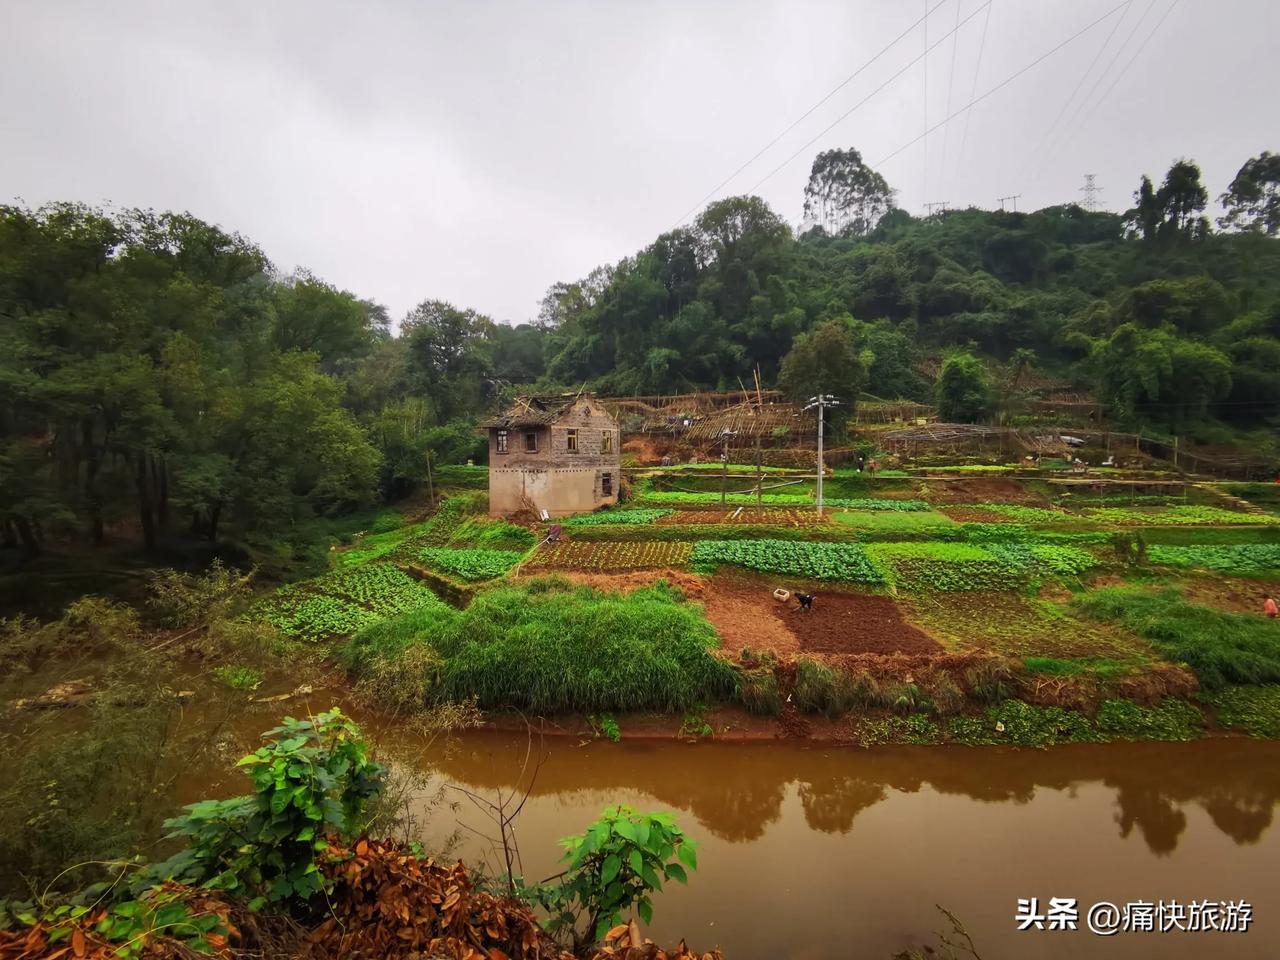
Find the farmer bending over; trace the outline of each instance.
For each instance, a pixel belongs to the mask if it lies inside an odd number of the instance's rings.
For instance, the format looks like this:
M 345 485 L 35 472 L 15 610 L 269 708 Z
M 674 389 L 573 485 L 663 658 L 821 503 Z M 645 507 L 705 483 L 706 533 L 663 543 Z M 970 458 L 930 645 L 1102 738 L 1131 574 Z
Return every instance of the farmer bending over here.
M 814 596 L 809 594 L 797 593 L 795 596 L 800 605 L 800 610 L 806 612 L 811 612 Z
M 1268 618 L 1275 619 L 1280 615 L 1280 608 L 1274 598 L 1268 597 L 1264 603 L 1264 613 Z

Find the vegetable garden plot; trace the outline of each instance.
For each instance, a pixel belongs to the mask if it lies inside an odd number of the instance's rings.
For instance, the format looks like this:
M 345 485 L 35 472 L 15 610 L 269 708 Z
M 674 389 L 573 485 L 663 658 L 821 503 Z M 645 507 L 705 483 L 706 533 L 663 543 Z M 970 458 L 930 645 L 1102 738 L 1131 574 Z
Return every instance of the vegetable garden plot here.
M 476 581 L 492 579 L 503 575 L 522 558 L 523 553 L 515 551 L 489 550 L 479 549 L 426 548 L 417 552 L 416 558 L 429 567 L 439 572 L 468 581 Z
M 258 608 L 257 615 L 287 634 L 310 637 L 350 634 L 390 616 L 430 604 L 442 603 L 428 587 L 406 574 L 393 564 L 382 562 L 347 570 L 342 570 L 311 580 L 282 587 Z
M 654 509 L 608 510 L 595 513 L 572 516 L 561 521 L 562 525 L 571 528 L 576 527 L 639 524 L 650 524 L 660 521 L 673 513 L 671 509 L 652 508 Z
M 552 569 L 561 569 L 591 571 L 609 571 L 685 565 L 689 559 L 693 544 L 686 541 L 560 541 L 542 547 L 521 567 L 524 572 Z
M 814 508 L 802 509 L 743 509 L 739 511 L 735 508 L 726 511 L 714 510 L 683 510 L 676 512 L 666 511 L 667 515 L 657 522 L 661 525 L 750 524 L 781 526 L 815 526 L 825 524 L 827 519 L 819 516 Z
M 1270 544 L 1202 545 L 1170 546 L 1156 544 L 1149 548 L 1149 559 L 1153 564 L 1186 568 L 1199 568 L 1241 574 L 1271 573 L 1280 576 L 1280 545 Z
M 884 573 L 869 558 L 865 549 L 857 545 L 818 542 L 767 540 L 701 541 L 692 548 L 691 563 L 705 565 L 732 564 L 750 569 L 789 575 L 806 579 L 835 580 L 876 584 L 885 582 Z
M 1140 508 L 1130 509 L 1109 507 L 1084 509 L 1084 515 L 1096 520 L 1123 525 L 1280 525 L 1280 516 L 1237 512 L 1213 506 L 1185 505 L 1159 509 L 1144 510 Z
M 1067 545 L 1023 543 L 990 544 L 985 546 L 962 543 L 908 543 L 873 543 L 866 548 L 870 557 L 887 572 L 890 580 L 897 588 L 912 591 L 996 591 L 1018 589 L 1031 577 L 1052 575 L 1075 576 L 1097 565 L 1098 559 L 1086 549 Z

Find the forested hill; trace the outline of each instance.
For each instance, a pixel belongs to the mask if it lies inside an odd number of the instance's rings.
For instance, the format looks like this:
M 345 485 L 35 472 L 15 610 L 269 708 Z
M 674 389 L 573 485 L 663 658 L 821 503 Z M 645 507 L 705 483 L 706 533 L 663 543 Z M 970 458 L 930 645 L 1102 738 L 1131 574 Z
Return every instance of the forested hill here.
M 607 391 L 651 393 L 714 385 L 732 389 L 759 363 L 767 381 L 777 376 L 796 338 L 831 320 L 851 332 L 853 351 L 865 365 L 864 389 L 877 396 L 928 399 L 933 388 L 915 371 L 918 360 L 960 348 L 1000 360 L 1037 358 L 1037 363 L 1094 391 L 1116 417 L 1185 429 L 1209 418 L 1261 425 L 1280 411 L 1280 245 L 1271 235 L 1280 224 L 1275 194 L 1280 172 L 1271 164 L 1270 221 L 1256 216 L 1251 232 L 1212 232 L 1202 214 L 1208 195 L 1193 164 L 1179 163 L 1157 191 L 1143 178 L 1138 207 L 1126 215 L 1087 212 L 1075 205 L 1022 213 L 966 209 L 919 220 L 892 208 L 862 234 L 855 216 L 837 236 L 817 225 L 798 237 L 758 198 L 733 198 L 710 205 L 690 228 L 663 235 L 643 251 L 582 281 L 554 286 L 543 305 L 548 377 L 562 383 L 590 382 Z
M 1072 205 L 1027 213 L 963 210 L 919 220 L 894 207 L 890 187 L 851 150 L 820 154 L 804 197 L 810 227 L 798 235 L 758 197 L 729 198 L 709 205 L 691 226 L 665 234 L 634 256 L 550 289 L 535 320 L 514 327 L 448 303 L 427 299 L 393 326 L 385 309 L 303 273 L 284 276 L 250 240 L 184 214 L 97 210 L 73 204 L 0 208 L 0 539 L 35 551 L 43 539 L 71 532 L 100 542 L 116 528 L 154 544 L 169 534 L 274 538 L 308 521 L 401 496 L 421 483 L 428 465 L 482 455 L 473 419 L 513 390 L 591 387 L 610 393 L 659 393 L 750 384 L 754 371 L 791 392 L 931 399 L 936 388 L 949 416 L 978 419 L 1001 413 L 984 386 L 984 369 L 1018 374 L 1029 366 L 1070 379 L 1097 395 L 1115 423 L 1172 428 L 1203 440 L 1251 432 L 1256 445 L 1275 435 L 1280 403 L 1280 158 L 1264 154 L 1247 162 L 1221 198 L 1226 213 L 1214 231 L 1203 214 L 1209 194 L 1194 163 L 1176 162 L 1158 186 L 1143 177 L 1128 214 L 1090 213 Z M 937 389 L 925 374 L 937 359 L 956 352 Z

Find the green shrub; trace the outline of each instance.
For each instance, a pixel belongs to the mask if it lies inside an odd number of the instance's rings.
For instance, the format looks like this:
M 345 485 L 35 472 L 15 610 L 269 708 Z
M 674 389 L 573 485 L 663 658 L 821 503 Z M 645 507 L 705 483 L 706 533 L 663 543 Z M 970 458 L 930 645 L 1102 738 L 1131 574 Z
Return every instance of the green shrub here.
M 1187 602 L 1173 589 L 1152 592 L 1132 587 L 1114 587 L 1088 593 L 1073 601 L 1077 610 L 1096 619 L 1119 624 L 1144 636 L 1168 660 L 1189 665 L 1205 687 L 1216 688 L 1228 683 L 1260 683 L 1280 681 L 1280 623 L 1257 616 L 1230 613 Z
M 661 879 L 687 883 L 687 870 L 697 870 L 697 844 L 685 836 L 669 814 L 639 814 L 625 805 L 607 809 L 583 834 L 561 839 L 567 870 L 555 886 L 545 884 L 526 892 L 549 912 L 548 931 L 571 944 L 576 955 L 582 953 L 589 944 L 600 941 L 611 927 L 618 925 L 634 906 L 644 924 L 652 924 L 652 892 L 663 889 Z
M 267 901 L 306 900 L 327 886 L 318 863 L 328 845 L 321 839 L 327 830 L 347 838 L 359 832 L 365 801 L 381 789 L 384 768 L 370 761 L 358 727 L 335 708 L 306 721 L 286 717 L 281 726 L 265 733 L 268 743 L 236 764 L 252 779 L 254 793 L 225 800 L 206 800 L 187 806 L 183 815 L 166 821 L 172 837 L 185 839 L 189 847 L 154 869 L 158 878 L 174 878 L 184 882 L 201 884 L 248 898 L 250 909 L 257 909 Z

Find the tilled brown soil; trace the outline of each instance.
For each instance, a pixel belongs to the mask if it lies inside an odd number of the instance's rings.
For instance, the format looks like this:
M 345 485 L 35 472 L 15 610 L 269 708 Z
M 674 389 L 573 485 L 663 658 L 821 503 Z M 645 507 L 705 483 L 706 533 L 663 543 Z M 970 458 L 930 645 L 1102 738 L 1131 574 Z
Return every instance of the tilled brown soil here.
M 800 651 L 834 654 L 878 653 L 937 653 L 943 649 L 935 640 L 905 621 L 896 603 L 890 597 L 840 592 L 817 593 L 811 611 L 805 613 L 795 604 L 776 604 L 773 615 L 798 637 Z
M 721 637 L 723 649 L 735 653 L 745 648 L 758 652 L 769 652 L 783 659 L 792 657 L 801 650 L 798 637 L 786 624 L 775 616 L 775 609 L 783 606 L 770 595 L 772 587 L 763 580 L 730 573 L 722 575 L 718 574 L 710 580 L 699 599 L 704 605 L 706 615 Z
M 1048 502 L 1042 497 L 1027 490 L 1015 480 L 988 477 L 959 480 L 923 480 L 921 497 L 933 504 L 972 504 L 986 502 L 1044 505 Z

